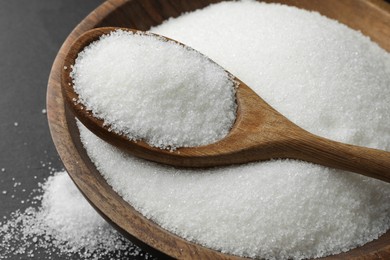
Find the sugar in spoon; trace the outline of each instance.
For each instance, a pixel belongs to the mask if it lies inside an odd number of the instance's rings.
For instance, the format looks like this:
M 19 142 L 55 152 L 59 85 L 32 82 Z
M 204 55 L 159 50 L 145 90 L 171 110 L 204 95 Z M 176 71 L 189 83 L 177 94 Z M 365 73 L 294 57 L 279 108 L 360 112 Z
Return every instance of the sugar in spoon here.
M 242 81 L 232 75 L 233 80 L 237 83 L 236 95 L 237 107 L 236 120 L 228 135 L 219 141 L 205 146 L 178 148 L 172 151 L 153 147 L 143 141 L 133 141 L 122 135 L 110 130 L 109 126 L 105 125 L 103 120 L 96 118 L 82 103 L 76 102 L 78 96 L 73 87 L 72 79 L 68 70 L 63 70 L 61 86 L 67 105 L 79 120 L 92 132 L 109 143 L 137 157 L 164 164 L 181 167 L 211 167 L 245 163 L 280 158 L 287 158 L 307 161 L 325 166 L 353 172 L 385 181 L 390 183 L 390 152 L 347 144 L 334 141 L 312 134 L 293 123 L 269 105 Z M 79 37 L 72 45 L 64 58 L 64 68 L 69 68 L 74 64 L 79 52 L 92 42 L 98 40 L 101 36 L 120 28 L 110 27 L 89 30 Z M 131 29 L 121 28 L 121 30 L 125 30 L 140 34 L 146 34 L 182 44 L 165 37 Z

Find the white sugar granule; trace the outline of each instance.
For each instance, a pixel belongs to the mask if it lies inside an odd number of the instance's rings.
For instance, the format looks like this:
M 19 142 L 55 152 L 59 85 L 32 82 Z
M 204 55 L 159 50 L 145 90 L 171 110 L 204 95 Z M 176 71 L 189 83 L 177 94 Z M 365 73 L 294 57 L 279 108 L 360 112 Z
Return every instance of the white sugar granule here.
M 97 117 L 102 119 L 113 131 L 127 135 L 131 139 L 143 139 L 153 146 L 164 148 L 171 148 L 203 145 L 214 142 L 224 137 L 230 130 L 235 118 L 236 107 L 234 83 L 225 70 L 202 55 L 195 51 L 175 43 L 165 41 L 157 37 L 118 30 L 102 37 L 88 46 L 81 52 L 76 60 L 71 73 L 75 90 L 79 95 L 79 101 L 85 105 Z
M 17 256 L 32 257 L 43 250 L 47 250 L 47 252 L 56 252 L 66 259 L 71 259 L 76 255 L 82 259 L 100 259 L 104 257 L 119 259 L 132 259 L 132 256 L 143 255 L 140 249 L 129 242 L 119 234 L 101 217 L 96 212 L 83 197 L 69 177 L 66 172 L 59 172 L 49 178 L 41 188 L 44 195 L 35 197 L 35 201 L 41 201 L 43 205 L 38 209 L 31 207 L 27 208 L 23 213 L 19 211 L 14 212 L 9 219 L 0 224 L 0 259 L 12 259 Z M 145 259 L 150 259 L 151 255 L 145 255 Z
M 390 184 L 354 174 L 294 160 L 276 160 L 239 166 L 202 170 L 184 170 L 160 165 L 134 158 L 105 143 L 80 125 L 81 138 L 91 158 L 107 181 L 120 195 L 144 215 L 158 223 L 164 228 L 184 238 L 223 252 L 243 256 L 276 259 L 298 259 L 324 256 L 346 251 L 375 239 L 390 228 Z M 280 5 L 266 4 L 247 1 L 217 4 L 170 20 L 152 31 L 181 41 L 207 55 L 250 86 L 269 103 L 299 125 L 314 133 L 345 142 L 390 150 L 390 55 L 360 33 L 318 14 Z

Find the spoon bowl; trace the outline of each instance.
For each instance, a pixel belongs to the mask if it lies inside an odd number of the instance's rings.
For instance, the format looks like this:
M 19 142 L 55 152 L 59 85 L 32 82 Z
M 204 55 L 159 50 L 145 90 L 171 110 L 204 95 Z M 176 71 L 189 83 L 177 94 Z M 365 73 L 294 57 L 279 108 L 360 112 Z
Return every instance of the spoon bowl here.
M 210 167 L 236 164 L 280 158 L 286 158 L 302 160 L 330 167 L 357 173 L 385 181 L 390 183 L 390 152 L 369 148 L 356 146 L 333 141 L 311 134 L 293 123 L 269 105 L 243 82 L 232 75 L 231 76 L 237 85 L 236 93 L 237 107 L 236 121 L 228 135 L 219 141 L 208 145 L 193 147 L 183 147 L 172 151 L 153 147 L 143 141 L 132 141 L 125 136 L 111 131 L 109 125 L 104 124 L 103 120 L 97 118 L 81 103 L 77 102 L 79 96 L 74 90 L 70 73 L 70 68 L 74 64 L 79 52 L 92 42 L 97 40 L 103 35 L 118 29 L 161 37 L 166 40 L 181 44 L 171 39 L 150 33 L 124 28 L 105 27 L 94 29 L 86 32 L 73 43 L 65 57 L 61 78 L 61 84 L 64 97 L 69 107 L 76 116 L 88 129 L 101 138 L 135 156 L 160 163 L 181 167 Z

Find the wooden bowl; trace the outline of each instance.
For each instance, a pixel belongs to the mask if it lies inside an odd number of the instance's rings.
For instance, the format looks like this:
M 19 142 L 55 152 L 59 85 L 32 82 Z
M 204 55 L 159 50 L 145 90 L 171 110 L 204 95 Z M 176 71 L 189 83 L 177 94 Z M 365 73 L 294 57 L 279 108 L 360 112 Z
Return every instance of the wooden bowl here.
M 103 26 L 113 26 L 128 27 L 141 30 L 147 30 L 152 26 L 158 25 L 170 17 L 176 17 L 185 12 L 201 8 L 211 3 L 219 2 L 219 0 L 193 0 L 189 1 L 169 0 L 109 0 L 90 13 L 70 34 L 61 48 L 53 64 L 48 84 L 47 97 L 48 118 L 51 134 L 58 152 L 69 174 L 82 193 L 96 210 L 117 229 L 136 244 L 155 254 L 184 259 L 244 259 L 236 256 L 224 254 L 185 240 L 163 229 L 140 214 L 112 190 L 90 160 L 81 144 L 74 117 L 64 103 L 60 84 L 61 80 L 60 73 L 64 57 L 71 43 L 84 32 L 90 29 Z M 326 16 L 338 20 L 352 28 L 357 29 L 369 36 L 386 50 L 390 52 L 390 5 L 381 0 L 282 0 L 265 2 L 279 2 L 310 10 L 315 10 Z M 390 230 L 378 239 L 363 246 L 338 255 L 327 257 L 323 259 L 390 259 Z

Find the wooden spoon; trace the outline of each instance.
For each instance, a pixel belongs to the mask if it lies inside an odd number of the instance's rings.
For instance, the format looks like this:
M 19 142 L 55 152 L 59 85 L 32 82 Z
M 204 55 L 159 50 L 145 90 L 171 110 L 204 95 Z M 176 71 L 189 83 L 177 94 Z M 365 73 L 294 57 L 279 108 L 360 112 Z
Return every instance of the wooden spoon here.
M 268 160 L 274 158 L 286 158 L 302 160 L 338 169 L 354 172 L 388 182 L 390 182 L 390 152 L 336 142 L 314 135 L 297 126 L 270 106 L 245 84 L 237 78 L 233 77 L 238 84 L 236 98 L 238 106 L 236 120 L 229 134 L 221 140 L 209 145 L 187 148 L 182 148 L 172 151 L 152 147 L 143 141 L 130 141 L 125 136 L 109 131 L 109 126 L 103 124 L 103 120 L 97 119 L 86 108 L 83 104 L 74 101 L 79 99 L 73 88 L 72 80 L 69 74 L 71 65 L 73 65 L 79 52 L 92 42 L 98 40 L 101 35 L 106 34 L 114 30 L 120 29 L 140 33 L 146 33 L 140 31 L 123 28 L 107 27 L 93 29 L 80 36 L 73 44 L 64 58 L 64 66 L 61 83 L 64 97 L 69 107 L 80 121 L 91 131 L 104 140 L 122 149 L 135 156 L 165 164 L 183 167 L 210 167 L 245 163 L 255 161 Z M 176 41 L 163 37 L 169 41 Z

